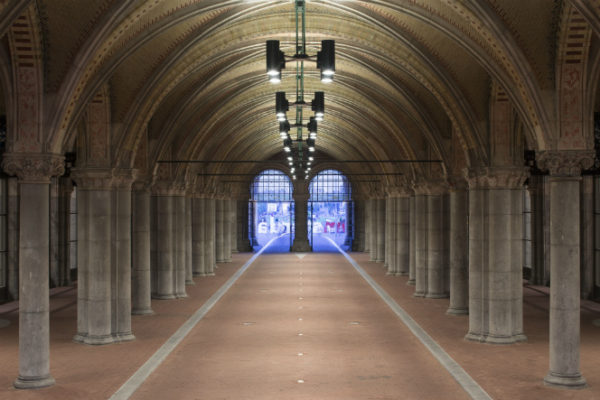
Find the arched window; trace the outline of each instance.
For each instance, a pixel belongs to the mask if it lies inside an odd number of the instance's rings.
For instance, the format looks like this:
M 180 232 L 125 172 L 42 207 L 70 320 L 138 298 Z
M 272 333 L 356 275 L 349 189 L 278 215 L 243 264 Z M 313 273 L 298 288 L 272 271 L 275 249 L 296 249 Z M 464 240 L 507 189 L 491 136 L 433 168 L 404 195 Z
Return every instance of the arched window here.
M 351 186 L 346 176 L 336 170 L 327 169 L 320 172 L 311 180 L 309 187 L 310 197 L 308 211 L 309 215 L 308 222 L 309 239 L 314 251 L 336 251 L 331 242 L 335 242 L 338 246 L 350 248 L 353 236 L 353 210 Z
M 276 240 L 267 251 L 275 252 L 288 251 L 293 240 L 294 222 L 293 184 L 287 175 L 278 170 L 270 169 L 262 172 L 255 177 L 251 185 L 251 200 L 249 204 L 249 224 L 250 240 L 253 247 L 261 247 L 267 244 L 272 239 Z

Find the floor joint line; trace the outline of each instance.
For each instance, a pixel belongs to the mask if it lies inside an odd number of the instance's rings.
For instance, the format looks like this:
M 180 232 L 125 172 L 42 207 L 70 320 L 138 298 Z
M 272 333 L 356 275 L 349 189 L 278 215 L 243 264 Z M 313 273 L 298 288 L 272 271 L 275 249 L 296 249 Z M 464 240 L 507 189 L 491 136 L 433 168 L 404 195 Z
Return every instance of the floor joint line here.
M 350 263 L 361 276 L 375 291 L 409 329 L 423 344 L 440 363 L 453 377 L 470 396 L 473 400 L 489 400 L 493 399 L 446 351 L 385 291 L 352 257 L 339 247 L 337 243 L 329 238 L 327 238 Z
M 272 242 L 278 239 L 282 235 L 272 239 L 254 255 L 231 277 L 170 337 L 110 398 L 110 400 L 125 400 L 130 398 L 135 392 L 145 381 L 161 364 L 198 323 L 226 293 L 241 276 Z

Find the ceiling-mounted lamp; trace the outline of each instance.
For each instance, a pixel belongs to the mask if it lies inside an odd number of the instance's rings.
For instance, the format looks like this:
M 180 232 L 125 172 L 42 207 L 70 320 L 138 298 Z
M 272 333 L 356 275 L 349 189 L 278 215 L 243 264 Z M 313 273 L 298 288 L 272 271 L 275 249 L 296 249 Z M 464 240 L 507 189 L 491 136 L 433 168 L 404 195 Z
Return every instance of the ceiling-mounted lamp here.
M 281 83 L 281 70 L 285 68 L 285 58 L 284 53 L 280 51 L 279 46 L 280 44 L 278 40 L 268 40 L 266 45 L 267 51 L 267 73 L 270 79 L 270 83 Z
M 309 152 L 314 152 L 315 150 L 315 140 L 313 139 L 307 139 L 306 142 L 308 149 Z
M 321 50 L 317 54 L 317 66 L 321 71 L 321 81 L 324 83 L 329 83 L 333 81 L 333 77 L 335 73 L 335 40 L 323 40 L 322 43 Z
M 286 98 L 285 92 L 276 92 L 276 115 L 279 121 L 282 122 L 286 120 L 286 112 L 289 111 L 289 102 Z
M 291 152 L 292 145 L 292 140 L 290 139 L 286 139 L 283 141 L 284 151 L 288 153 Z
M 322 121 L 324 116 L 324 92 L 320 91 L 316 92 L 315 91 L 315 96 L 311 103 L 311 108 L 315 113 L 315 117 L 316 121 Z
M 317 122 L 315 117 L 310 117 L 309 123 L 307 125 L 308 130 L 310 139 L 316 139 L 317 133 Z
M 280 131 L 280 135 L 282 139 L 283 139 L 287 138 L 289 133 L 290 127 L 290 123 L 286 120 L 284 121 L 280 121 L 279 127 Z

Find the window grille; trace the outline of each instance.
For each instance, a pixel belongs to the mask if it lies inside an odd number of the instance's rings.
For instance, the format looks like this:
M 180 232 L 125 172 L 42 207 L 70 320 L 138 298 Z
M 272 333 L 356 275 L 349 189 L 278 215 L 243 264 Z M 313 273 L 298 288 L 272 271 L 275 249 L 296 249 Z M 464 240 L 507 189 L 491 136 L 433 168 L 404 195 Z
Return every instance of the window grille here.
M 265 170 L 256 177 L 253 182 L 251 188 L 251 197 L 252 201 L 261 202 L 289 202 L 293 201 L 292 195 L 293 191 L 293 186 L 288 176 L 282 172 L 277 170 Z
M 341 172 L 334 170 L 325 170 L 318 173 L 313 179 L 310 184 L 310 201 L 315 202 L 334 202 L 351 201 L 351 187 L 349 181 Z

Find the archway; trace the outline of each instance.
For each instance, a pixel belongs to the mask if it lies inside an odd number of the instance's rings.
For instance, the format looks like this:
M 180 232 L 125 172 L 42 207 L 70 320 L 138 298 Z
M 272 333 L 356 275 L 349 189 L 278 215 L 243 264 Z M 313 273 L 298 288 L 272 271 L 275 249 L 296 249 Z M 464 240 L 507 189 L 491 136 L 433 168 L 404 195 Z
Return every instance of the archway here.
M 347 250 L 351 247 L 353 236 L 353 205 L 351 195 L 351 186 L 346 176 L 339 171 L 331 169 L 327 169 L 320 172 L 312 179 L 309 186 L 308 223 L 309 240 L 314 251 L 335 251 L 335 247 L 331 244 L 331 240 L 341 247 Z
M 256 176 L 251 185 L 251 196 L 249 204 L 249 228 L 251 245 L 255 249 L 263 247 L 271 240 L 276 239 L 270 246 L 268 252 L 288 252 L 293 241 L 294 231 L 294 215 L 293 184 L 287 175 L 278 170 L 269 169 L 263 171 Z

